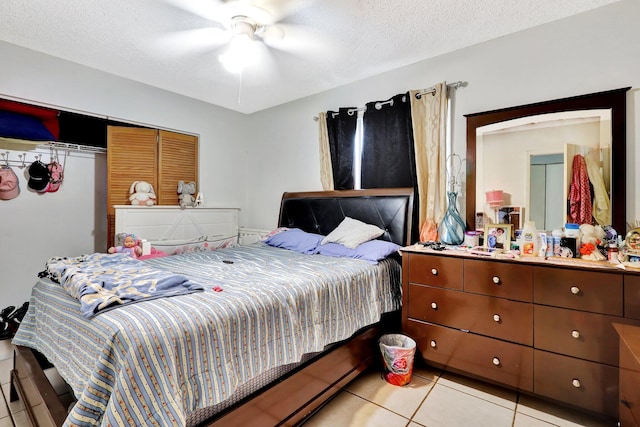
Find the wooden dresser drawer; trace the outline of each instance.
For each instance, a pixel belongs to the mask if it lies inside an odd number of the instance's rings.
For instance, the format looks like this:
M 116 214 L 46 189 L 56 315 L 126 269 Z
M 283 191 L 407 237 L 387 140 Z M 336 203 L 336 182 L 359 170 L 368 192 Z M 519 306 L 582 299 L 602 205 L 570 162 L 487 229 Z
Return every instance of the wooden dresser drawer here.
M 464 291 L 494 296 L 528 302 L 532 302 L 533 286 L 533 267 L 529 265 L 520 265 L 512 263 L 496 262 L 492 262 L 484 260 L 478 260 L 464 259 Z
M 597 362 L 618 366 L 618 336 L 613 326 L 613 322 L 623 322 L 622 318 L 579 311 L 543 306 L 534 306 L 534 342 L 536 348 L 547 350 Z
M 620 383 L 620 407 L 619 405 L 621 426 L 626 427 L 638 426 L 640 423 L 640 364 L 629 348 L 621 342 L 620 349 L 620 375 L 619 379 Z
M 535 303 L 618 316 L 623 316 L 623 274 L 575 270 L 563 268 L 539 267 L 533 267 L 534 290 L 533 294 Z
M 463 259 L 457 258 L 410 253 L 409 256 L 409 282 L 433 286 L 457 289 L 462 289 L 463 271 Z
M 634 275 L 626 274 L 624 277 L 624 316 L 628 318 L 640 319 L 640 275 Z
M 531 304 L 492 297 L 465 293 L 459 291 L 409 284 L 409 299 L 408 316 L 411 318 L 481 334 L 527 345 L 533 345 L 533 308 Z
M 526 391 L 533 391 L 533 350 L 529 347 L 480 336 L 453 329 L 412 320 L 409 320 L 405 332 L 417 342 L 418 349 L 425 360 L 440 368 L 461 371 L 485 378 L 491 381 Z
M 539 350 L 534 350 L 534 393 L 541 395 L 595 412 L 617 418 L 618 414 L 618 369 L 610 366 L 559 355 Z

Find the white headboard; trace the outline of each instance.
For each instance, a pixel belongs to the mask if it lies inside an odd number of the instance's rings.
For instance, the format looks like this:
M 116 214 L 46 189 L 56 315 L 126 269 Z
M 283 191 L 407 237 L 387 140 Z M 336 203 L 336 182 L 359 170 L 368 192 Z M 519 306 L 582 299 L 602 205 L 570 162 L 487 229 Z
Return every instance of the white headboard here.
M 115 229 L 115 242 L 119 233 L 133 233 L 139 238 L 150 241 L 177 240 L 195 239 L 203 237 L 214 238 L 233 237 L 238 235 L 238 220 L 239 208 L 216 208 L 194 207 L 181 208 L 177 206 L 144 206 L 114 205 L 116 214 Z

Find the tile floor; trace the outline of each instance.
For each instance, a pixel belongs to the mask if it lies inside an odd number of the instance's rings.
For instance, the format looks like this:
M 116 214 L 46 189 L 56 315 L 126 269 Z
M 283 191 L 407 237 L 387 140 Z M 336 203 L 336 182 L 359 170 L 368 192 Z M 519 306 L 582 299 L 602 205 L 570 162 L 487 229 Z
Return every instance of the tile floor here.
M 615 422 L 608 423 L 581 413 L 508 390 L 429 368 L 416 367 L 410 384 L 403 387 L 390 385 L 381 377 L 380 372 L 366 372 L 351 383 L 312 418 L 305 423 L 304 427 L 330 426 L 351 427 L 486 427 L 550 427 L 554 426 L 571 427 L 594 427 L 617 426 Z
M 312 418 L 305 423 L 303 427 L 366 427 L 459 427 L 549 427 L 553 426 L 572 427 L 612 427 L 615 423 L 607 424 L 598 419 L 507 390 L 428 368 L 416 367 L 411 383 L 403 387 L 390 385 L 382 379 L 379 372 L 366 372 L 351 383 Z M 21 402 L 8 402 L 9 386 L 9 373 L 12 367 L 13 349 L 9 340 L 1 340 L 0 345 L 0 381 L 2 393 L 5 399 L 0 399 L 0 427 L 20 427 L 30 425 Z

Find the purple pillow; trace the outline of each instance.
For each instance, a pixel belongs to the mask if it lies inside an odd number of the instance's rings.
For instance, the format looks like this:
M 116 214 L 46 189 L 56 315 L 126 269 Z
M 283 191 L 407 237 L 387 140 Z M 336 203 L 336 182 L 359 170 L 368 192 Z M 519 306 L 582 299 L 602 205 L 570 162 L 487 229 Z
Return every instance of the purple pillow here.
M 400 249 L 400 246 L 391 242 L 380 240 L 371 240 L 357 246 L 354 250 L 337 243 L 327 243 L 318 247 L 318 253 L 322 255 L 337 257 L 344 257 L 365 260 L 373 264 L 377 264 L 381 260 L 396 252 Z
M 264 242 L 271 246 L 287 249 L 306 254 L 315 254 L 319 251 L 317 249 L 324 236 L 322 235 L 305 232 L 299 229 L 293 228 L 273 235 L 267 238 Z

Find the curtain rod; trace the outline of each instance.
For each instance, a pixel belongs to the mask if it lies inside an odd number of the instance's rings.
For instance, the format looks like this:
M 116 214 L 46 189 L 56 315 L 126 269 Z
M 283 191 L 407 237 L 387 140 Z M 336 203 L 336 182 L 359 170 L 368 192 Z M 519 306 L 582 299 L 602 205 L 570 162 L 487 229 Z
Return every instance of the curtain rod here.
M 415 96 L 417 99 L 421 99 L 422 95 L 430 93 L 435 95 L 435 86 L 430 88 L 424 89 L 416 93 Z M 469 84 L 466 82 L 458 81 L 453 83 L 447 84 L 447 88 L 453 89 L 457 89 L 463 87 L 465 87 Z M 366 107 L 362 107 L 360 108 L 356 108 L 347 110 L 348 114 L 352 115 L 355 111 L 366 111 Z M 313 118 L 314 122 L 319 120 L 318 116 L 314 116 Z M 379 104 L 389 103 L 389 101 L 384 102 L 380 102 Z
M 415 94 L 416 99 L 421 99 L 422 95 L 424 95 L 430 93 L 434 95 L 436 90 L 434 86 L 430 88 L 422 90 Z M 447 88 L 453 89 L 457 89 L 461 87 L 466 87 L 468 83 L 466 82 L 458 81 L 453 83 L 447 84 Z

